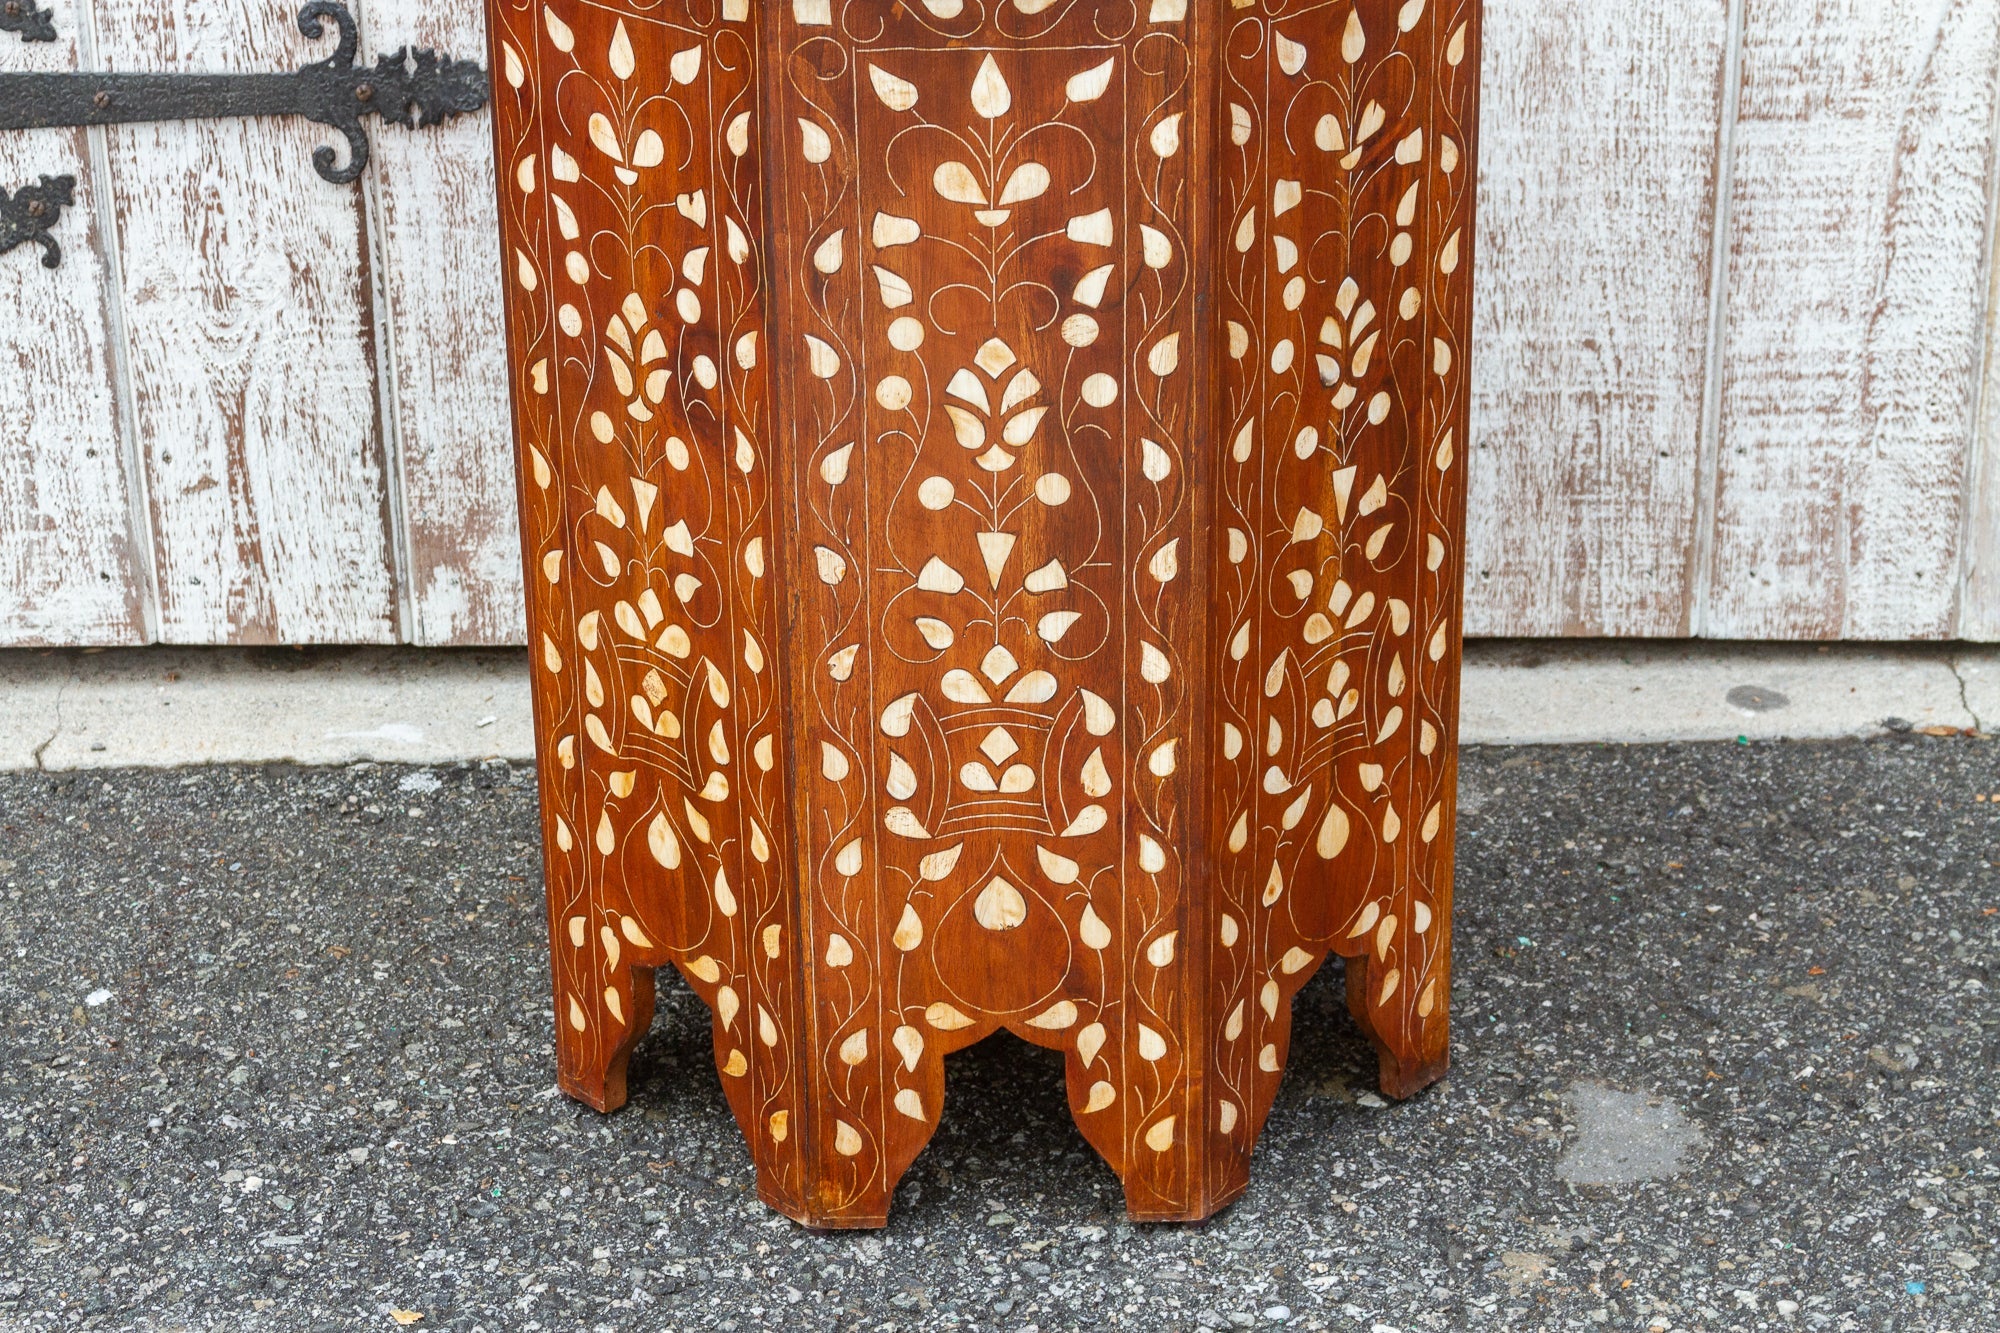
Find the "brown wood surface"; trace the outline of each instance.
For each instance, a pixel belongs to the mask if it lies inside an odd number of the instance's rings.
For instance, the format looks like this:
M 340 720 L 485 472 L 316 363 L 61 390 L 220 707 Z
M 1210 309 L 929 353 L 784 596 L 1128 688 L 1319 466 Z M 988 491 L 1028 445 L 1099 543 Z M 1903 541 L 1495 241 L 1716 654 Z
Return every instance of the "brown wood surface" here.
M 943 1113 L 943 1056 L 1002 1027 L 1065 1053 L 1078 1126 L 1123 1178 L 1135 1218 L 1200 1218 L 1237 1194 L 1284 1065 L 1292 996 L 1331 952 L 1347 955 L 1351 1006 L 1382 1053 L 1384 1090 L 1407 1096 L 1444 1072 L 1479 42 L 1474 0 L 1375 0 L 1211 11 L 1175 0 L 878 6 L 812 0 L 696 7 L 492 0 L 501 214 L 539 731 L 561 1085 L 606 1110 L 624 1100 L 624 1060 L 651 1017 L 653 969 L 673 964 L 713 1009 L 717 1066 L 773 1207 L 820 1226 L 879 1226 L 897 1181 Z

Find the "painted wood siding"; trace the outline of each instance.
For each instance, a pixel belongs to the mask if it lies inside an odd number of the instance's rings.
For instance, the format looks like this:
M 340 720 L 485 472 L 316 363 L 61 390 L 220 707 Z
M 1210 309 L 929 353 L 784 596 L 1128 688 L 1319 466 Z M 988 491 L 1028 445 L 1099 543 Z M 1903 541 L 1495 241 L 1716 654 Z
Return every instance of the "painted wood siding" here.
M 1712 301 L 1713 202 L 1729 28 L 1728 0 L 1694 0 L 1668 7 L 1646 0 L 1489 0 L 1481 127 L 1483 164 L 1474 351 L 1474 409 L 1468 504 L 1467 631 L 1477 634 L 1681 635 L 1690 631 L 1702 413 Z
M 1745 14 L 1734 162 L 1711 543 L 1701 625 L 1720 638 L 1951 638 L 1961 583 L 1968 461 L 1979 377 L 1999 0 L 1749 0 Z
M 378 389 L 361 192 L 319 182 L 309 159 L 326 132 L 301 120 L 239 119 L 111 128 L 107 156 L 116 232 L 125 359 L 151 519 L 159 639 L 173 643 L 390 642 L 398 637 L 391 531 L 385 499 L 389 467 L 377 413 Z M 302 37 L 289 7 L 258 0 L 159 0 L 142 8 L 125 0 L 96 0 L 98 57 L 106 67 L 142 71 L 287 69 L 325 55 Z
M 1466 628 L 1472 634 L 2000 640 L 2000 283 L 1992 263 L 2000 0 L 1685 0 L 1488 0 Z M 310 167 L 317 127 L 266 120 L 0 137 L 0 186 L 73 172 L 79 200 L 58 229 L 67 262 L 49 272 L 25 249 L 0 257 L 0 339 L 13 363 L 0 381 L 0 644 L 304 642 L 518 643 L 522 635 L 488 124 L 484 115 L 421 135 L 377 127 L 375 163 L 359 188 L 328 186 Z M 61 42 L 31 46 L 0 34 L 0 68 L 275 69 L 324 56 L 298 34 L 288 5 L 255 0 L 55 0 Z M 355 0 L 366 57 L 411 42 L 485 59 L 479 4 Z
M 0 643 L 124 644 L 145 641 L 154 630 L 149 613 L 151 572 L 138 469 L 129 451 L 131 425 L 116 322 L 116 280 L 102 228 L 108 209 L 101 130 L 43 130 L 0 137 L 0 188 L 12 189 L 46 176 L 75 175 L 77 200 L 56 233 L 64 253 L 60 269 L 46 269 L 32 246 L 0 256 L 0 339 L 6 346 L 0 377 Z M 75 69 L 91 56 L 74 25 L 64 25 L 57 43 L 25 46 L 0 33 L 0 69 Z
M 484 114 L 413 135 L 399 131 L 375 134 L 377 168 L 365 177 L 383 381 L 391 389 L 382 406 L 393 457 L 404 624 L 410 641 L 427 644 L 519 643 L 525 633 L 505 365 L 499 232 L 491 163 L 492 125 Z M 409 44 L 486 61 L 486 36 L 481 6 L 460 1 L 414 6 L 402 0 L 357 0 L 364 61 Z

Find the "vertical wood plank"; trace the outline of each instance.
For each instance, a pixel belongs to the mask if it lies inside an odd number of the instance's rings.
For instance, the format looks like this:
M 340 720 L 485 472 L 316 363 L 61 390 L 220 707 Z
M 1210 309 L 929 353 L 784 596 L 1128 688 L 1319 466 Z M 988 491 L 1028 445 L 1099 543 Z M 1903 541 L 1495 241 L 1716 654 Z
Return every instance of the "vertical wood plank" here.
M 1983 377 L 1979 412 L 1966 489 L 1966 518 L 1955 637 L 1966 641 L 2000 642 L 2000 180 L 1995 180 L 1989 205 L 1987 279 Z
M 148 474 L 161 596 L 161 637 L 170 642 L 387 642 L 396 637 L 387 498 L 361 240 L 359 191 L 320 180 L 310 158 L 327 133 L 299 119 L 169 123 L 116 128 L 108 136 L 124 265 L 123 299 L 140 443 Z M 293 7 L 245 0 L 172 0 L 145 7 L 117 0 L 97 15 L 99 58 L 110 68 L 171 71 L 288 69 L 330 55 L 332 33 L 316 44 L 299 35 Z
M 1967 531 L 1970 548 L 1960 596 L 1960 610 L 1954 638 L 1977 642 L 2000 642 L 2000 441 L 1990 427 L 1982 435 L 1979 457 L 1975 461 L 1974 488 L 1969 496 L 1971 511 Z
M 1482 176 L 1468 531 L 1467 632 L 1474 635 L 1679 635 L 1688 631 L 1698 454 L 1710 309 L 1714 197 L 1728 25 L 1728 0 L 1662 6 L 1642 0 L 1488 0 L 1482 119 Z
M 101 182 L 93 168 L 85 131 L 23 132 L 0 137 L 0 188 L 10 192 L 48 175 L 75 175 L 75 202 L 52 233 L 63 250 L 59 269 L 43 268 L 40 247 L 24 246 L 0 258 L 0 450 L 0 646 L 143 643 L 147 571 L 142 540 L 134 537 L 132 491 L 121 444 L 115 340 L 99 214 Z M 0 33 L 0 73 L 75 68 L 79 62 L 74 11 L 66 5 L 57 10 L 58 42 L 32 45 Z
M 1867 0 L 1749 0 L 1745 14 L 1713 540 L 1702 632 L 1721 638 L 1940 638 L 1952 633 L 1958 590 L 1966 465 L 1978 361 L 2000 3 L 1995 0 L 1918 0 L 1891 6 Z
M 510 422 L 508 414 L 490 122 L 483 113 L 415 134 L 387 126 L 375 133 L 375 165 L 369 174 L 371 250 L 376 263 L 377 322 L 384 334 L 391 434 L 398 456 L 410 639 L 428 645 L 520 643 L 525 634 Z M 382 0 L 359 0 L 364 60 L 405 46 L 430 47 L 458 58 L 484 59 L 485 39 L 481 0 L 441 0 L 423 8 Z

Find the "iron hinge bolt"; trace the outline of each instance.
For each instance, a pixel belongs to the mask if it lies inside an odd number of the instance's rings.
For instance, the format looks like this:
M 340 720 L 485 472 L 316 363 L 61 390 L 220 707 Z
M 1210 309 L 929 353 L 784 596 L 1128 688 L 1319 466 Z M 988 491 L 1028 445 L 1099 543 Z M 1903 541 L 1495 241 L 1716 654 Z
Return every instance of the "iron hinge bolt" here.
M 356 85 L 355 94 L 358 100 L 365 103 L 372 101 L 375 94 L 375 88 L 373 84 L 368 82 L 363 82 Z
M 104 110 L 112 104 L 113 96 L 109 90 L 100 90 L 94 94 L 92 101 L 95 107 L 100 110 Z

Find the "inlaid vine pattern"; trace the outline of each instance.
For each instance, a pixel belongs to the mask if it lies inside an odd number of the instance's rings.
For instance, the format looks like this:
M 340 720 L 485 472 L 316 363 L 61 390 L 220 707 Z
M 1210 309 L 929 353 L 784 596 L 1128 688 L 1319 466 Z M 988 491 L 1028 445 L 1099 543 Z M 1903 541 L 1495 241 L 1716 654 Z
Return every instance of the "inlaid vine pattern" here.
M 756 151 L 756 33 L 738 4 L 701 20 L 671 7 L 501 6 L 494 16 L 495 67 L 507 109 L 497 123 L 536 691 L 561 1080 L 573 1093 L 605 1109 L 623 1101 L 624 1061 L 651 1019 L 653 967 L 671 961 L 714 1009 L 718 1066 L 739 1120 L 763 1125 L 781 1146 L 800 1091 L 789 1034 L 799 1002 L 786 868 L 776 861 L 785 840 L 778 632 L 769 454 L 760 167 Z M 797 1211 L 802 1178 L 793 1156 L 769 1151 L 761 1185 L 776 1205 Z
M 1384 1087 L 1407 1095 L 1444 1069 L 1459 548 L 1477 25 L 1471 2 L 1241 4 L 1212 17 L 1174 0 L 925 0 L 891 9 L 850 0 L 493 4 L 499 143 L 562 1086 L 603 1109 L 622 1102 L 624 1061 L 651 1017 L 652 969 L 673 963 L 713 1010 L 717 1064 L 772 1206 L 821 1226 L 874 1226 L 943 1112 L 944 1056 L 1002 1027 L 1063 1053 L 1078 1126 L 1123 1177 L 1135 1217 L 1203 1217 L 1239 1192 L 1283 1067 L 1291 997 L 1331 950 L 1349 955 L 1350 1004 L 1384 1054 Z

